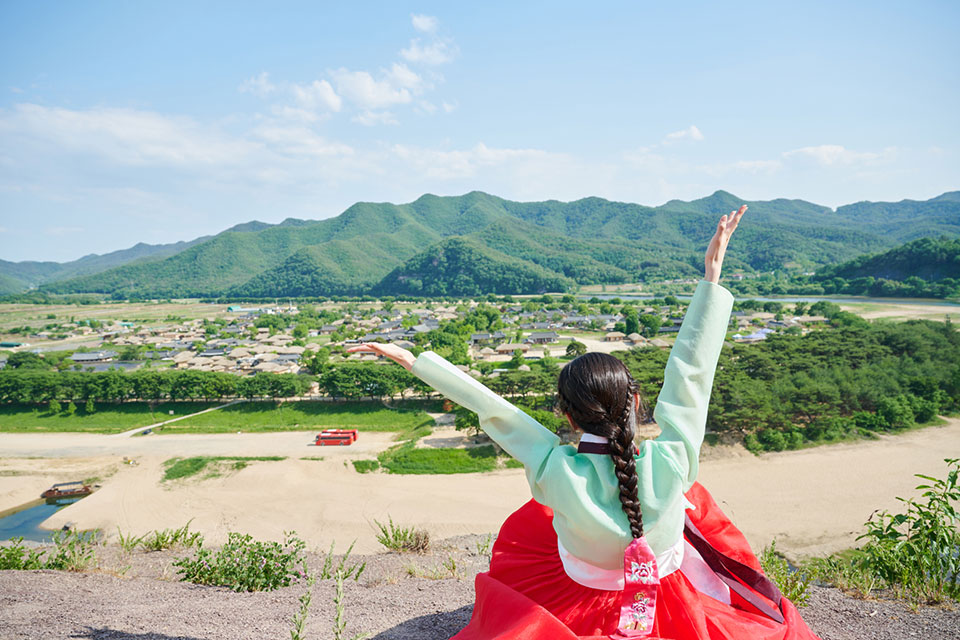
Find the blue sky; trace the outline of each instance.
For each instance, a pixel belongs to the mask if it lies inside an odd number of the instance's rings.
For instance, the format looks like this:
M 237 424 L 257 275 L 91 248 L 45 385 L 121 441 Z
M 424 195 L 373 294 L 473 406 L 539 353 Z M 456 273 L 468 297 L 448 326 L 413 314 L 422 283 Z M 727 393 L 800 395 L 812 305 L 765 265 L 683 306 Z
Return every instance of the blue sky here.
M 490 2 L 479 4 L 428 2 L 4 2 L 0 9 L 0 259 L 67 260 L 144 243 L 166 243 L 218 232 L 241 221 L 332 217 L 356 201 L 408 202 L 427 192 L 448 196 L 477 189 L 516 200 L 573 199 L 592 195 L 655 206 L 673 198 L 695 199 L 722 188 L 746 199 L 799 198 L 831 206 L 863 200 L 926 199 L 960 187 L 960 4 L 955 2 L 659 3 Z

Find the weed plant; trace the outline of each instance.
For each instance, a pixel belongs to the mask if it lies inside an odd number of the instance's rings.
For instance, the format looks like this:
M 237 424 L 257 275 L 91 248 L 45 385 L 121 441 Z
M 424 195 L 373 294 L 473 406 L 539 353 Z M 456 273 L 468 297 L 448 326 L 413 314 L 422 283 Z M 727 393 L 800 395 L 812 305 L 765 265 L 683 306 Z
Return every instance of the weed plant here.
M 911 601 L 922 603 L 939 603 L 947 599 L 960 600 L 960 517 L 956 505 L 960 500 L 960 459 L 944 459 L 948 467 L 948 472 L 944 480 L 921 474 L 914 474 L 927 482 L 916 487 L 925 501 L 897 498 L 907 506 L 904 513 L 875 512 L 866 523 L 867 531 L 857 539 L 867 539 L 863 549 L 865 566 L 877 577 L 892 588 L 901 590 Z
M 811 558 L 803 563 L 803 570 L 815 580 L 832 585 L 846 592 L 861 598 L 868 598 L 877 589 L 881 586 L 882 581 L 870 571 L 863 561 L 864 555 L 861 551 L 856 550 L 821 558 Z
M 476 555 L 482 556 L 486 556 L 490 554 L 491 548 L 494 538 L 493 534 L 487 534 L 476 541 L 475 545 Z
M 289 585 L 302 575 L 295 567 L 303 563 L 304 542 L 296 536 L 295 532 L 285 532 L 284 543 L 255 541 L 250 535 L 229 532 L 227 543 L 216 553 L 204 548 L 200 541 L 195 558 L 184 557 L 173 562 L 182 580 L 205 585 L 225 586 L 237 591 L 269 591 Z
M 303 564 L 303 574 L 307 589 L 299 598 L 300 607 L 297 612 L 293 617 L 293 628 L 290 630 L 291 640 L 304 640 L 306 623 L 309 613 L 309 608 L 312 598 L 314 586 L 318 576 L 314 573 L 310 573 L 305 562 Z
M 46 568 L 44 562 L 41 557 L 41 551 L 34 549 L 30 549 L 23 547 L 23 537 L 11 538 L 10 544 L 4 546 L 0 546 L 0 570 L 33 570 Z
M 775 582 L 783 595 L 790 600 L 797 606 L 806 606 L 809 599 L 808 591 L 812 578 L 807 572 L 790 567 L 789 563 L 776 549 L 776 542 L 775 540 L 760 553 L 759 560 L 766 576 Z
M 11 539 L 11 544 L 0 547 L 0 570 L 25 570 L 46 569 L 82 572 L 96 562 L 95 546 L 99 531 L 81 532 L 60 530 L 52 534 L 53 547 L 42 550 L 24 548 L 22 537 Z
M 409 576 L 434 580 L 441 580 L 451 578 L 461 580 L 464 576 L 456 560 L 452 555 L 448 555 L 446 559 L 442 562 L 429 569 L 423 569 L 412 563 L 406 566 L 406 571 Z
M 423 553 L 429 548 L 429 536 L 428 532 L 420 528 L 396 526 L 392 521 L 392 517 L 388 516 L 388 525 L 373 520 L 378 529 L 377 540 L 384 546 L 393 551 Z
M 140 538 L 139 545 L 148 551 L 160 551 L 179 547 L 188 548 L 202 545 L 203 539 L 201 532 L 191 532 L 189 528 L 191 520 L 182 527 L 177 529 L 169 529 L 157 530 Z
M 366 567 L 366 562 L 348 564 L 350 555 L 355 544 L 354 540 L 334 568 L 333 554 L 334 555 L 335 542 L 332 542 L 329 550 L 325 556 L 324 561 L 319 573 L 319 579 L 323 580 L 332 579 L 338 574 L 342 574 L 346 580 L 351 578 L 357 582 Z
M 142 544 L 147 535 L 135 536 L 131 534 L 124 535 L 122 531 L 118 527 L 117 531 L 118 535 L 117 541 L 123 551 L 129 553 L 133 551 Z
M 67 531 L 59 530 L 52 533 L 52 539 L 54 546 L 53 550 L 45 555 L 45 564 L 44 568 L 49 569 L 79 572 L 84 571 L 96 561 L 95 546 L 99 531 L 80 532 L 72 530 Z
M 335 612 L 333 627 L 334 640 L 343 640 L 346 626 L 344 600 L 345 596 L 344 591 L 344 583 L 347 578 L 343 571 L 337 571 L 334 576 L 335 588 L 334 602 Z M 367 637 L 366 634 L 357 634 L 350 639 L 353 640 L 363 640 Z

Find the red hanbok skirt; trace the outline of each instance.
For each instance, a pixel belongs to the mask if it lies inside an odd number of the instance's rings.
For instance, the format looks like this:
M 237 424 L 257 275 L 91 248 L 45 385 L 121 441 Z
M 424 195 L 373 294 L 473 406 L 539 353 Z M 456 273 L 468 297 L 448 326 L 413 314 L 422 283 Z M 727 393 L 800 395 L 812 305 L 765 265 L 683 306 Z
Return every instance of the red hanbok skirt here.
M 476 576 L 476 600 L 470 624 L 455 636 L 454 640 L 540 640 L 601 640 L 616 632 L 619 618 L 621 592 L 599 590 L 583 586 L 568 577 L 559 558 L 556 533 L 552 525 L 552 510 L 532 500 L 510 515 L 503 525 L 493 549 L 489 572 Z M 791 602 L 785 596 L 780 604 L 785 621 L 780 623 L 762 614 L 732 591 L 730 605 L 697 591 L 679 569 L 662 579 L 659 587 L 654 628 L 650 637 L 677 640 L 819 640 L 804 622 Z M 697 507 L 688 511 L 691 521 L 714 548 L 731 558 L 759 570 L 759 563 L 742 534 L 725 515 L 706 490 L 697 482 L 686 496 Z

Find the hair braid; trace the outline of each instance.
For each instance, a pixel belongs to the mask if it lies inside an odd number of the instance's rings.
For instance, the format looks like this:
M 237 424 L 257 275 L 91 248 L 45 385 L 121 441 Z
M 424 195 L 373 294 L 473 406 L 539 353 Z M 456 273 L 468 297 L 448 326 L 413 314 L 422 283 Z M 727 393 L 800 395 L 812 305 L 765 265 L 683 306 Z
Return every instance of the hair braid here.
M 642 511 L 638 496 L 638 482 L 633 442 L 638 413 L 635 409 L 635 399 L 639 386 L 621 361 L 607 354 L 588 353 L 573 360 L 561 370 L 558 382 L 558 409 L 571 417 L 575 424 L 586 432 L 607 438 L 612 462 L 619 487 L 619 496 L 622 508 L 628 520 L 632 536 L 637 539 L 643 535 Z M 641 411 L 646 414 L 645 404 L 641 402 Z
M 642 511 L 638 496 L 638 478 L 634 456 L 634 428 L 635 420 L 631 419 L 634 413 L 633 396 L 632 391 L 626 398 L 626 405 L 619 415 L 617 420 L 613 421 L 616 426 L 613 434 L 609 439 L 610 454 L 618 481 L 621 506 L 629 521 L 631 532 L 634 538 L 640 538 L 643 534 Z

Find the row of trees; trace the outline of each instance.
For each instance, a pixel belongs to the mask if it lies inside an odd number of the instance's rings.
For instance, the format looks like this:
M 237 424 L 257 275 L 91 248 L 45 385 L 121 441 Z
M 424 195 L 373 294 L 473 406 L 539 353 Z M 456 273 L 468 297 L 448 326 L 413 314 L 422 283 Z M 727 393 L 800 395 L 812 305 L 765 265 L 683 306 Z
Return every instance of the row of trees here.
M 131 400 L 208 400 L 226 398 L 295 397 L 307 392 L 312 384 L 309 377 L 290 374 L 259 373 L 252 376 L 242 377 L 226 373 L 185 370 L 123 372 L 114 370 L 94 373 L 85 372 L 28 370 L 1 370 L 0 375 L 0 403 L 34 404 L 48 402 L 70 402 L 92 400 L 103 402 L 117 402 Z

